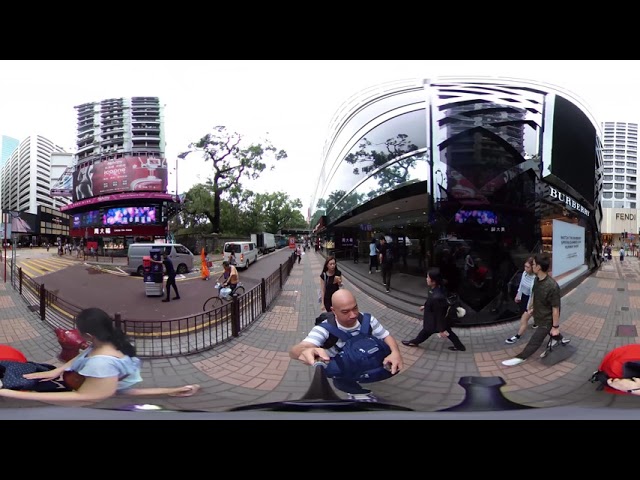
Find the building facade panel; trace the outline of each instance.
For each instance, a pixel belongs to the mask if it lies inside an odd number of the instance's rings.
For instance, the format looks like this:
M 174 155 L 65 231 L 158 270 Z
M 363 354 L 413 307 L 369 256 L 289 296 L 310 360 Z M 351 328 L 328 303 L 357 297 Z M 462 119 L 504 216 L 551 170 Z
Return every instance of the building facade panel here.
M 563 285 L 598 266 L 601 246 L 599 223 L 603 214 L 598 199 L 603 177 L 598 124 L 575 97 L 551 87 L 526 81 L 446 78 L 393 84 L 399 93 L 395 95 L 391 113 L 377 110 L 370 117 L 363 113 L 367 105 L 376 105 L 372 88 L 365 92 L 366 102 L 352 97 L 349 105 L 361 105 L 358 115 L 345 106 L 333 120 L 326 144 L 323 172 L 336 172 L 323 177 L 311 203 L 316 209 L 311 220 L 321 241 L 338 257 L 349 257 L 355 245 L 366 258 L 371 237 L 388 236 L 396 250 L 396 272 L 423 276 L 430 265 L 442 268 L 450 289 L 456 291 L 469 309 L 469 323 L 490 322 L 517 317 L 519 311 L 513 299 L 522 267 L 527 257 L 539 252 L 549 252 L 555 261 L 555 276 Z M 396 102 L 408 91 L 407 99 L 421 97 L 426 100 L 417 109 L 412 102 L 406 108 Z M 565 147 L 576 141 L 584 143 L 571 152 Z M 573 129 L 555 125 L 560 122 L 576 125 Z M 422 84 L 423 93 L 416 94 L 415 85 Z M 365 118 L 364 125 L 354 121 Z
M 167 193 L 167 164 L 164 154 L 165 147 L 163 110 L 158 97 L 133 97 L 108 99 L 76 106 L 77 116 L 77 160 L 73 168 L 71 193 L 73 202 L 63 209 L 72 217 L 71 236 L 80 239 L 96 241 L 99 247 L 116 254 L 125 252 L 128 244 L 139 240 L 154 241 L 157 237 L 166 238 L 167 215 L 168 205 L 174 205 L 175 198 Z

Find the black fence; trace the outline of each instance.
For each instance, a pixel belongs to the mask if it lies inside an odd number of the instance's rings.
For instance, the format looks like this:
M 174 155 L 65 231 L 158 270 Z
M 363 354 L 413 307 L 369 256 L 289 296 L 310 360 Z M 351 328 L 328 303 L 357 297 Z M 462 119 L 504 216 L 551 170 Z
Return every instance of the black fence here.
M 138 357 L 155 358 L 164 358 L 185 355 L 209 350 L 217 345 L 236 337 L 266 311 L 277 298 L 289 276 L 295 260 L 293 252 L 285 263 L 279 265 L 278 269 L 266 278 L 261 279 L 261 283 L 242 295 L 233 297 L 231 301 L 213 309 L 182 318 L 152 321 L 123 318 L 120 314 L 116 314 L 114 320 L 116 327 L 122 330 L 134 342 Z M 40 284 L 23 272 L 21 268 L 12 265 L 11 282 L 14 289 L 18 291 L 27 304 L 29 309 L 38 313 L 41 320 L 54 328 L 74 329 L 76 317 L 83 308 L 72 304 L 47 290 L 44 284 Z

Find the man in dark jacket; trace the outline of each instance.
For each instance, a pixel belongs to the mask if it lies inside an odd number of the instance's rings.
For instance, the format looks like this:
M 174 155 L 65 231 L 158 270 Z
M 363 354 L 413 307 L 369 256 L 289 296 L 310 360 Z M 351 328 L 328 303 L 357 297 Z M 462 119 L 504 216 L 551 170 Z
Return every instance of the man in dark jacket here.
M 457 335 L 452 331 L 451 326 L 446 318 L 446 312 L 448 307 L 445 290 L 442 286 L 442 276 L 439 268 L 430 268 L 427 273 L 426 280 L 429 290 L 426 301 L 420 309 L 423 313 L 423 327 L 415 338 L 411 340 L 403 340 L 402 342 L 405 346 L 416 347 L 420 344 L 428 339 L 431 335 L 436 334 L 441 338 L 447 337 L 454 345 L 447 348 L 453 351 L 465 351 L 466 348 Z
M 389 293 L 391 284 L 391 278 L 393 263 L 393 246 L 387 243 L 385 236 L 380 236 L 379 253 L 379 264 L 381 267 L 383 284 L 386 288 L 386 292 Z
M 165 284 L 166 292 L 166 299 L 163 299 L 162 302 L 170 302 L 170 290 L 172 286 L 175 293 L 174 300 L 181 299 L 177 288 L 176 281 L 176 272 L 172 261 L 165 251 L 162 255 L 163 261 L 156 261 L 151 258 L 151 262 L 165 265 L 164 266 L 167 277 L 166 286 Z

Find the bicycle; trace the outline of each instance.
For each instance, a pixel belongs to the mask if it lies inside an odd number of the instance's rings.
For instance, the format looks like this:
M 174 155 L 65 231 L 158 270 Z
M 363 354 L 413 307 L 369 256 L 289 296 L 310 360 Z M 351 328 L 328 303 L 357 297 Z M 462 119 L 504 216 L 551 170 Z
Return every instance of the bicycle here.
M 203 311 L 209 311 L 220 307 L 226 303 L 230 302 L 233 296 L 240 296 L 245 293 L 245 289 L 242 282 L 238 282 L 237 286 L 233 293 L 224 297 L 220 297 L 220 291 L 222 286 L 218 281 L 214 288 L 218 291 L 218 295 L 210 297 L 204 302 L 203 307 Z

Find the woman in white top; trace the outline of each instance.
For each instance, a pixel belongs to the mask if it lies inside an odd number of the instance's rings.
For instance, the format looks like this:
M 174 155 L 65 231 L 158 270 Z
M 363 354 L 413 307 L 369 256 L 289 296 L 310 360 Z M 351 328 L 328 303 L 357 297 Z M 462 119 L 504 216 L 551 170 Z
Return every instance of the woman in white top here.
M 512 344 L 518 341 L 527 329 L 528 321 L 531 316 L 528 311 L 531 300 L 531 293 L 533 284 L 536 276 L 533 272 L 532 267 L 534 258 L 529 256 L 524 265 L 524 269 L 516 295 L 514 300 L 519 306 L 521 317 L 520 327 L 517 334 L 505 340 L 505 343 Z M 537 326 L 534 322 L 533 328 L 537 328 Z
M 369 252 L 370 259 L 369 270 L 369 274 L 371 274 L 373 269 L 377 272 L 379 272 L 378 257 L 379 251 L 377 247 L 376 241 L 374 237 L 372 237 L 369 246 L 370 254 Z

